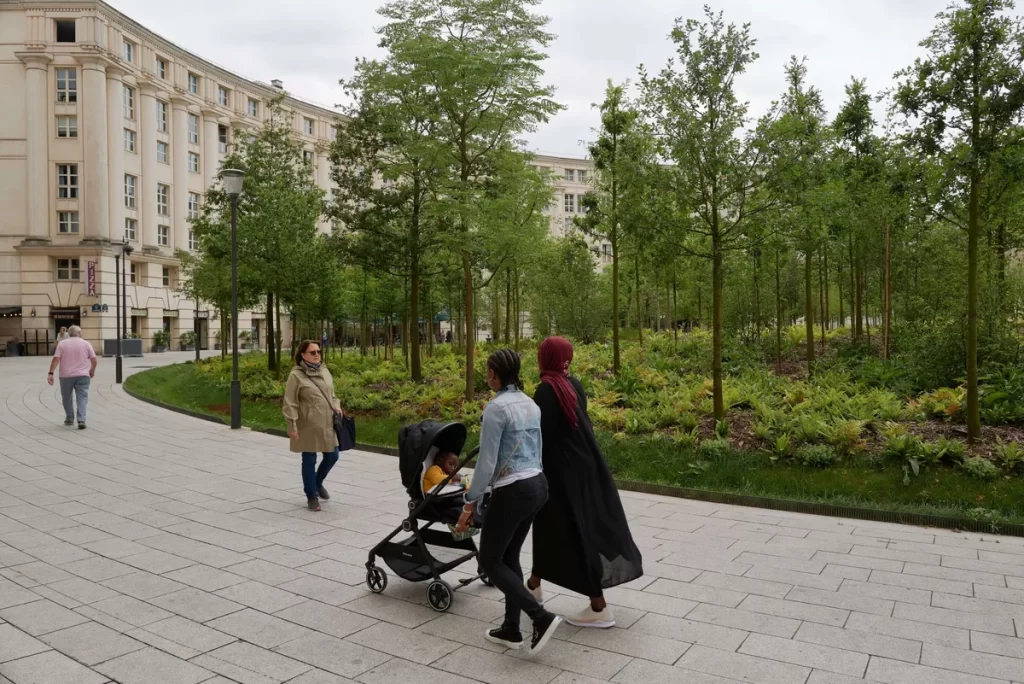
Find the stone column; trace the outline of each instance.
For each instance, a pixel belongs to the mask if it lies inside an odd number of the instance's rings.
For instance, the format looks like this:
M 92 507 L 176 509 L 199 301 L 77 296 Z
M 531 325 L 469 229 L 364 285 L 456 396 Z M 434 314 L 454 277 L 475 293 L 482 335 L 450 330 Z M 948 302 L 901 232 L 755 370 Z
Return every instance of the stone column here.
M 82 174 L 84 182 L 80 190 L 80 204 L 84 209 L 82 220 L 84 243 L 106 240 L 109 233 L 109 210 L 108 127 L 105 63 L 92 55 L 77 57 L 82 65 L 82 91 L 80 99 L 80 110 L 83 115 L 78 132 L 83 138 L 84 168 Z
M 137 191 L 137 201 L 141 203 L 140 207 L 141 239 L 144 248 L 158 248 L 157 228 L 158 222 L 156 199 L 157 180 L 156 137 L 156 89 L 149 83 L 140 83 L 138 88 L 140 103 L 137 119 L 138 143 L 142 160 L 142 172 Z
M 218 112 L 214 108 L 202 108 L 203 121 L 202 144 L 205 181 L 205 188 L 209 189 L 213 186 L 217 179 L 219 171 L 218 132 Z
M 174 221 L 172 228 L 173 236 L 173 245 L 175 249 L 188 250 L 188 219 L 188 118 L 187 101 L 181 98 L 175 97 L 171 99 L 172 117 L 172 125 L 173 201 L 172 214 Z
M 330 170 L 330 158 L 327 150 L 322 150 L 316 153 L 317 164 L 315 173 L 317 185 L 325 192 L 325 199 L 328 203 L 333 199 L 331 195 Z M 318 224 L 319 230 L 325 233 L 329 233 L 331 229 L 331 221 L 326 217 L 322 216 Z
M 26 148 L 26 191 L 27 197 L 26 240 L 36 242 L 48 242 L 50 238 L 49 226 L 50 172 L 48 149 L 48 102 L 47 98 L 48 68 L 52 56 L 42 53 L 16 53 L 18 58 L 25 64 L 26 78 L 25 100 L 27 133 Z M 56 170 L 54 166 L 53 173 L 55 179 Z
M 107 237 L 113 242 L 123 241 L 125 212 L 124 201 L 124 176 L 125 172 L 122 103 L 124 83 L 122 79 L 123 73 L 118 67 L 108 66 L 106 71 L 107 87 L 107 152 L 109 177 L 108 200 L 109 223 Z

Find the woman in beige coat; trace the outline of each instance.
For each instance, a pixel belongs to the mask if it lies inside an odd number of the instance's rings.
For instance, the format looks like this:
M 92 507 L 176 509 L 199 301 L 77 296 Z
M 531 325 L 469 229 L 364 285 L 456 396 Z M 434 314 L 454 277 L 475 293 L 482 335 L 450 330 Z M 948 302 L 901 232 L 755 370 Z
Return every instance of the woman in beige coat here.
M 295 359 L 296 363 L 288 378 L 283 403 L 283 412 L 286 419 L 291 451 L 302 455 L 302 477 L 309 510 L 320 511 L 320 499 L 330 499 L 329 495 L 322 483 L 339 458 L 338 443 L 333 424 L 333 414 L 343 414 L 335 394 L 332 376 L 326 367 L 322 365 L 320 344 L 311 340 L 305 340 L 299 344 Z M 316 452 L 321 452 L 323 456 L 320 466 L 316 467 Z

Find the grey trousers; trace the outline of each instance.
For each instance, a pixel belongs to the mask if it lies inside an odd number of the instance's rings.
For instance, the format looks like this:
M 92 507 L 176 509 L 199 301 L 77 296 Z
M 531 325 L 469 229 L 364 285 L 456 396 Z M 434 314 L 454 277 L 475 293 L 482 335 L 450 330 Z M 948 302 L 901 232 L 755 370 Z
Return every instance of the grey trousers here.
M 75 422 L 75 406 L 72 402 L 72 394 L 74 393 L 77 403 L 77 419 L 80 424 L 86 423 L 86 415 L 90 383 L 91 379 L 87 376 L 59 378 L 62 398 L 67 422 Z

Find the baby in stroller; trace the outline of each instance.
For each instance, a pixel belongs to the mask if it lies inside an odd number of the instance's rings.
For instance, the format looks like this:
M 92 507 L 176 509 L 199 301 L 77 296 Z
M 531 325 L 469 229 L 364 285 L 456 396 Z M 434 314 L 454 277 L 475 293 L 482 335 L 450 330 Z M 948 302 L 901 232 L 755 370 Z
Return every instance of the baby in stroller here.
M 444 481 L 446 477 L 450 477 L 449 484 L 458 486 L 463 489 L 468 488 L 468 479 L 465 479 L 457 472 L 460 466 L 458 454 L 451 451 L 446 451 L 438 455 L 434 460 L 434 465 L 427 469 L 423 479 L 423 489 L 425 494 L 432 491 Z

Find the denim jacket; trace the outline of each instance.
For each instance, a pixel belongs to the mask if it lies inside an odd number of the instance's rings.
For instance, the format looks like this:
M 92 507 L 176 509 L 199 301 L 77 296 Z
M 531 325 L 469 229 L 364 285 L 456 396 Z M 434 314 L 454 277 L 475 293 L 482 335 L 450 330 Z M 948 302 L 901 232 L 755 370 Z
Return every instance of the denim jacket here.
M 477 503 L 492 482 L 524 470 L 542 468 L 540 410 L 530 397 L 513 386 L 498 392 L 494 399 L 488 404 L 483 413 L 479 453 L 470 486 L 465 496 L 467 503 Z

